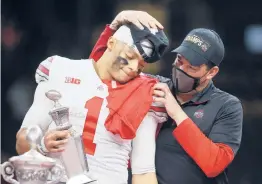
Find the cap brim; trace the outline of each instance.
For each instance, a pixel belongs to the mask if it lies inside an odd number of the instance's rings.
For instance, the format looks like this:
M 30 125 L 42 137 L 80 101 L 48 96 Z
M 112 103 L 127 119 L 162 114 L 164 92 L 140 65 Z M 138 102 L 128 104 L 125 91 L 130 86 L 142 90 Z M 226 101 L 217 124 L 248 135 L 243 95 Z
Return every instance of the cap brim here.
M 180 54 L 184 57 L 189 61 L 191 65 L 196 66 L 200 66 L 200 65 L 208 63 L 208 60 L 202 56 L 201 55 L 190 48 L 182 45 L 180 45 L 180 46 L 172 51 L 170 51 L 175 53 Z

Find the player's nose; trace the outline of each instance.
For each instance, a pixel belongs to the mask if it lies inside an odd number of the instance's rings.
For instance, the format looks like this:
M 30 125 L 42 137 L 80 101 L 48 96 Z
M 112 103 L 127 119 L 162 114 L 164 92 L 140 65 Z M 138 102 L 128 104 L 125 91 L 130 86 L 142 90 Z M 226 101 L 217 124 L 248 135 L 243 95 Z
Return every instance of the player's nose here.
M 132 74 L 133 73 L 137 73 L 139 69 L 139 61 L 137 60 L 133 60 L 135 61 L 129 62 L 128 68 L 130 73 Z

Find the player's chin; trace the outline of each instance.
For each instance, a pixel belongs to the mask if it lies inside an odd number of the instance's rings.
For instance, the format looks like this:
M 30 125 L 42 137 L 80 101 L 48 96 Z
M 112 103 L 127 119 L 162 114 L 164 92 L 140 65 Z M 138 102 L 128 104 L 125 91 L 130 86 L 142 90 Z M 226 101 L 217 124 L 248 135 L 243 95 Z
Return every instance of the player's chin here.
M 136 77 L 133 77 L 125 75 L 120 75 L 116 77 L 115 80 L 120 83 L 123 84 L 128 82 L 134 79 Z
M 126 83 L 132 80 L 132 78 L 128 77 L 119 77 L 116 81 L 122 84 Z
M 136 75 L 130 75 L 123 70 L 121 68 L 120 70 L 112 75 L 115 81 L 116 81 L 122 84 L 126 83 L 132 80 L 138 76 Z

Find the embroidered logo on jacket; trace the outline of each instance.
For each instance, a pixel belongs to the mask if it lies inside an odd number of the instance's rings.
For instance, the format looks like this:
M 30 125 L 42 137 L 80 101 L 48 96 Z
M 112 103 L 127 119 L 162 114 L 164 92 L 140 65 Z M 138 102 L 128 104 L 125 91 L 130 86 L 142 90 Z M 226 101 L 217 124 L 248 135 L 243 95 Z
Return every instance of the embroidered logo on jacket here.
M 203 117 L 204 116 L 204 112 L 203 109 L 198 109 L 200 110 L 197 110 L 194 114 L 195 117 L 199 119 Z

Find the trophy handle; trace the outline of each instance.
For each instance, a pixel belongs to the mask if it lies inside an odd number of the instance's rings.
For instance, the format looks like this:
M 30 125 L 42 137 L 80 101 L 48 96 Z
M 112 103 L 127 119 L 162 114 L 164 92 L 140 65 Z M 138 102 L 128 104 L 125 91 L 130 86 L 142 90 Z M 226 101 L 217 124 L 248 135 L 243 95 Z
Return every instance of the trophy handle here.
M 7 182 L 13 184 L 19 184 L 19 182 L 14 179 L 13 180 L 15 168 L 14 167 L 10 162 L 3 162 L 5 163 L 1 164 L 1 174 L 3 175 L 3 179 Z
M 54 184 L 59 183 L 60 179 L 63 177 L 64 173 L 64 168 L 61 166 L 57 164 L 51 169 L 51 174 L 53 179 L 53 177 L 56 179 L 47 182 L 47 184 Z

